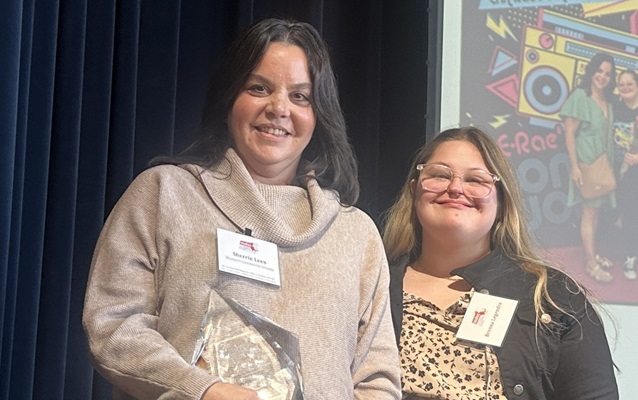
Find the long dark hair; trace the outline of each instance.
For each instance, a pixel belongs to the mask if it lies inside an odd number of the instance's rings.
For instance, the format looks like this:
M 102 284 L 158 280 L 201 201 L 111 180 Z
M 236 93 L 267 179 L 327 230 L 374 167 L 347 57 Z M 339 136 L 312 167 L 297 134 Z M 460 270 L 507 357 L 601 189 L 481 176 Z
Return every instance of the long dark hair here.
M 312 105 L 317 121 L 311 141 L 301 156 L 308 163 L 301 163 L 295 180 L 303 182 L 312 175 L 319 183 L 321 187 L 336 190 L 343 205 L 353 205 L 359 197 L 359 188 L 356 158 L 347 137 L 345 120 L 339 101 L 336 81 L 327 47 L 315 28 L 307 23 L 272 18 L 259 21 L 242 32 L 233 42 L 213 74 L 210 82 L 204 107 L 201 128 L 195 142 L 177 156 L 156 158 L 152 161 L 153 165 L 165 163 L 194 163 L 208 168 L 216 166 L 222 161 L 227 150 L 233 145 L 227 124 L 227 118 L 236 99 L 250 75 L 262 59 L 270 43 L 281 42 L 300 47 L 306 54 L 312 85 Z
M 604 95 L 606 100 L 610 101 L 614 99 L 614 91 L 616 80 L 616 75 L 615 62 L 612 56 L 607 53 L 596 53 L 585 67 L 585 73 L 582 77 L 579 87 L 585 90 L 590 97 L 591 95 L 591 85 L 593 76 L 604 62 L 608 62 L 611 66 L 610 75 L 610 82 L 604 89 Z

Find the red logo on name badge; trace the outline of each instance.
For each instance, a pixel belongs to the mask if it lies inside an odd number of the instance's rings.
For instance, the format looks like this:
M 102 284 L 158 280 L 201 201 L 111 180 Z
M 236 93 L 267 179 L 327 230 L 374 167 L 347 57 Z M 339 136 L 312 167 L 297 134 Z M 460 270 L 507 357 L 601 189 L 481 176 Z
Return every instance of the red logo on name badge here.
M 479 310 L 474 312 L 474 315 L 472 319 L 472 323 L 480 326 L 483 324 L 486 313 L 486 310 L 487 309 L 483 308 Z
M 257 248 L 255 244 L 254 243 L 242 240 L 241 240 L 239 244 L 242 249 L 247 250 L 254 252 L 257 252 Z

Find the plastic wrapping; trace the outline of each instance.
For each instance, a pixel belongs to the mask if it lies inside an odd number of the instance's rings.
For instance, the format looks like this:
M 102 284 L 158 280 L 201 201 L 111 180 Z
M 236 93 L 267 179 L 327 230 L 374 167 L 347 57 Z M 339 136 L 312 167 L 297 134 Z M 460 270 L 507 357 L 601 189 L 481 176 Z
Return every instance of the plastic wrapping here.
M 211 295 L 208 311 L 202 321 L 191 363 L 206 369 L 214 376 L 219 376 L 223 382 L 235 384 L 255 390 L 262 400 L 304 400 L 298 339 L 294 334 L 282 328 L 272 321 L 256 312 L 249 309 L 233 299 L 223 298 L 223 302 L 218 300 L 216 293 Z

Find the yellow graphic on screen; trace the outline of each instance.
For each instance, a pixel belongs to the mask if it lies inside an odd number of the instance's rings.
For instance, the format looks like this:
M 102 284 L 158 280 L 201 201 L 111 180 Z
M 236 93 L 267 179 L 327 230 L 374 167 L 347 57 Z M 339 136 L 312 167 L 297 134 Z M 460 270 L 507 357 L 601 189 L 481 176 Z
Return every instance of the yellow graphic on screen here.
M 624 1 L 585 3 L 581 5 L 585 17 L 591 17 L 611 14 L 623 12 L 629 12 L 634 11 L 638 9 L 638 0 L 626 0 Z
M 497 23 L 488 13 L 486 23 L 486 27 L 488 28 L 501 37 L 505 38 L 507 34 L 515 40 L 517 40 L 515 36 L 510 29 L 501 16 L 499 16 L 499 20 Z
M 573 88 L 577 86 L 588 62 L 596 53 L 605 52 L 613 57 L 618 71 L 628 68 L 636 69 L 638 65 L 638 55 L 599 44 L 589 40 L 573 28 L 561 27 L 560 31 L 574 36 L 566 36 L 549 29 L 533 26 L 527 26 L 524 31 L 524 37 L 521 58 L 519 98 L 517 111 L 521 114 L 532 117 L 556 121 L 560 120 L 558 113 Z M 613 40 L 620 36 L 609 35 L 609 32 L 603 32 L 607 37 L 609 43 L 614 44 Z M 586 22 L 579 21 L 581 27 Z M 597 28 L 595 24 L 586 23 Z M 630 35 L 623 32 L 622 35 Z

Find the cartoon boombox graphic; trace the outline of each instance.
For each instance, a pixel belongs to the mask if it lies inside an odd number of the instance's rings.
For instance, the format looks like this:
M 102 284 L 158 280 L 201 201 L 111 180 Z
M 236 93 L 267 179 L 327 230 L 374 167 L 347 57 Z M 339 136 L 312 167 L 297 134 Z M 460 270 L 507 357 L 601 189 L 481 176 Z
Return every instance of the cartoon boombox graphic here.
M 517 110 L 519 114 L 542 119 L 556 121 L 560 120 L 558 113 L 574 87 L 578 86 L 587 64 L 594 55 L 600 52 L 606 52 L 614 58 L 617 72 L 627 69 L 638 70 L 638 37 L 630 34 L 545 10 L 544 14 L 540 17 L 543 26 L 526 26 L 524 33 L 524 39 L 521 58 L 520 84 Z

